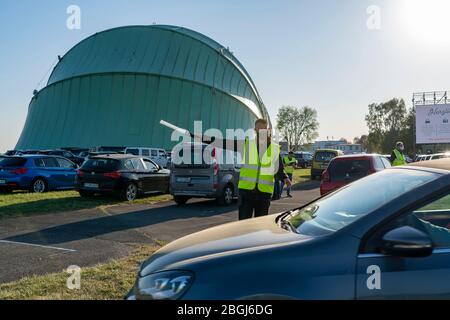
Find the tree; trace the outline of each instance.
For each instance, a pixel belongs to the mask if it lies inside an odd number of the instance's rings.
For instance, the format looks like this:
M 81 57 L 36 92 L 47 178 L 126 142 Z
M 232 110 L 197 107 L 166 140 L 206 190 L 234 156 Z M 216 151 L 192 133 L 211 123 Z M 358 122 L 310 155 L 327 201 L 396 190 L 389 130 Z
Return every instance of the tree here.
M 365 150 L 369 150 L 368 135 L 363 135 L 360 137 L 355 137 L 353 143 L 356 144 L 362 145 Z
M 309 143 L 318 137 L 318 132 L 319 124 L 317 120 L 317 111 L 314 109 L 307 106 L 302 108 L 298 108 L 293 106 L 282 106 L 279 110 L 277 117 L 277 128 L 280 132 L 283 138 L 287 141 L 290 151 L 297 151 L 302 144 Z
M 415 118 L 415 110 L 413 109 L 408 110 L 403 99 L 394 98 L 386 102 L 378 104 L 373 103 L 369 105 L 369 114 L 365 117 L 369 130 L 369 134 L 367 137 L 367 149 L 372 152 L 376 152 L 388 154 L 390 153 L 398 141 L 403 141 L 407 152 L 411 152 L 413 147 L 413 134 Z

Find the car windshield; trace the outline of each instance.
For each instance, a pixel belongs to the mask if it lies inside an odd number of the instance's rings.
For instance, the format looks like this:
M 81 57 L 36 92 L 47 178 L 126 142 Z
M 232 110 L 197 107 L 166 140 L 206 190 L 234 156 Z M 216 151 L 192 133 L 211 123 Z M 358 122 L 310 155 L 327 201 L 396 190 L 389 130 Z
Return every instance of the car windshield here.
M 292 212 L 287 219 L 300 234 L 312 236 L 316 236 L 325 235 L 339 230 L 347 226 L 405 193 L 438 178 L 440 174 L 410 169 L 389 169 L 367 177 L 355 182 L 335 193 L 320 199 L 307 207 Z

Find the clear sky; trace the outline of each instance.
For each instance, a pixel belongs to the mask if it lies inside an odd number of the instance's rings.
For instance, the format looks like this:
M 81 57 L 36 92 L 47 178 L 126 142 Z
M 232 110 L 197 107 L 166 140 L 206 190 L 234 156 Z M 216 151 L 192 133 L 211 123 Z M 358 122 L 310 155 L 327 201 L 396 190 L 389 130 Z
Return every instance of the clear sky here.
M 204 33 L 231 49 L 250 73 L 273 119 L 281 105 L 311 106 L 318 110 L 320 124 L 320 139 L 345 137 L 351 139 L 367 132 L 364 119 L 368 104 L 387 100 L 393 97 L 402 97 L 411 105 L 412 92 L 442 90 L 450 90 L 450 38 L 447 33 L 450 28 L 450 0 L 308 0 L 282 1 L 246 0 L 208 1 L 98 0 L 1 0 L 0 8 L 0 151 L 13 148 L 22 129 L 33 90 L 43 86 L 58 54 L 62 55 L 81 40 L 94 33 L 117 26 L 155 23 L 179 25 Z M 73 4 L 81 7 L 81 30 L 70 30 L 66 27 L 67 7 Z

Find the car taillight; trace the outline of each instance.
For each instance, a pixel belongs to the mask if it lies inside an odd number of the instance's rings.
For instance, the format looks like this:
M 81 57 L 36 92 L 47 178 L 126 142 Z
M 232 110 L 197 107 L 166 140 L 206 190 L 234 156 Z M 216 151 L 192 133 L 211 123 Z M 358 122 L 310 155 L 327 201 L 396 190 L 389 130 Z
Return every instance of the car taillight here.
M 322 174 L 322 178 L 323 182 L 330 182 L 330 175 L 328 171 L 326 171 Z
M 28 169 L 26 168 L 18 168 L 20 169 L 15 169 L 10 171 L 11 174 L 20 175 L 26 174 L 28 171 Z
M 77 176 L 82 177 L 86 174 L 82 171 L 80 170 L 79 170 L 77 170 Z
M 113 179 L 117 179 L 121 177 L 121 172 L 117 171 L 114 172 L 106 173 L 103 174 L 104 177 L 112 178 Z

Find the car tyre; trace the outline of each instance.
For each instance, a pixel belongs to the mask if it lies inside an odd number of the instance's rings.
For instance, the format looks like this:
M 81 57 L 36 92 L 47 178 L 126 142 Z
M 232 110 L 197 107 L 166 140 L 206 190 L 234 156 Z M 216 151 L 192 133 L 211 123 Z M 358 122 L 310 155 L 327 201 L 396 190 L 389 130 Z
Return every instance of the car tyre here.
M 133 201 L 137 198 L 138 193 L 138 189 L 136 184 L 132 183 L 128 183 L 122 192 L 122 199 L 126 201 L 132 202 Z
M 30 192 L 35 193 L 44 193 L 48 191 L 48 185 L 47 181 L 43 178 L 36 178 L 31 184 L 30 188 Z
M 82 190 L 77 191 L 79 192 L 80 196 L 84 198 L 89 197 L 93 197 L 95 194 L 93 192 Z
M 223 206 L 229 206 L 232 204 L 234 196 L 234 191 L 232 186 L 230 185 L 226 185 L 224 188 L 223 192 L 222 190 L 222 195 L 217 199 L 219 204 Z
M 9 188 L 0 188 L 0 193 L 9 194 L 13 192 L 13 190 Z
M 174 196 L 174 201 L 178 204 L 176 205 L 182 206 L 180 205 L 185 205 L 189 199 L 189 197 L 185 196 Z

